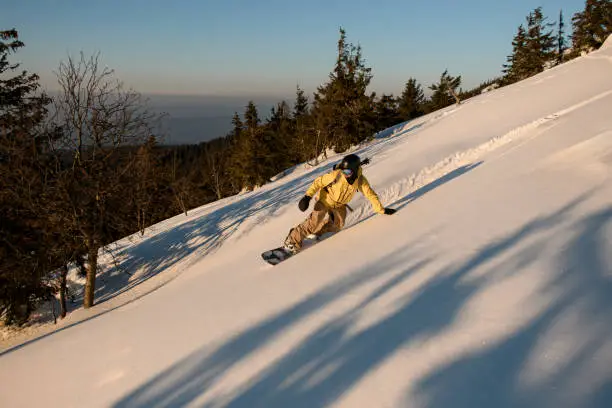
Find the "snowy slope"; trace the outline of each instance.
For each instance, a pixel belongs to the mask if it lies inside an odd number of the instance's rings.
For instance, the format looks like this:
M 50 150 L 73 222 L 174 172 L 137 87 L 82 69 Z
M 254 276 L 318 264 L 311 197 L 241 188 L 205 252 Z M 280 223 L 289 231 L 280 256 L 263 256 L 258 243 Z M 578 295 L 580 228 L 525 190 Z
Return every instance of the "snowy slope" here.
M 70 327 L 0 354 L 0 407 L 60 406 L 167 407 L 321 407 L 450 407 L 612 407 L 612 73 L 612 45 L 601 50 L 514 85 L 499 89 L 381 133 L 376 141 L 356 152 L 373 158 L 365 173 L 385 204 L 401 210 L 394 216 L 373 216 L 367 201 L 355 199 L 347 229 L 274 268 L 258 259 L 261 251 L 278 245 L 292 226 L 304 217 L 295 204 L 314 177 L 328 170 L 338 156 L 315 168 L 299 168 L 279 180 L 253 192 L 224 200 L 161 223 L 145 238 L 121 241 L 115 254 L 124 266 L 141 266 L 124 293 L 112 293 L 91 312 L 77 312 Z

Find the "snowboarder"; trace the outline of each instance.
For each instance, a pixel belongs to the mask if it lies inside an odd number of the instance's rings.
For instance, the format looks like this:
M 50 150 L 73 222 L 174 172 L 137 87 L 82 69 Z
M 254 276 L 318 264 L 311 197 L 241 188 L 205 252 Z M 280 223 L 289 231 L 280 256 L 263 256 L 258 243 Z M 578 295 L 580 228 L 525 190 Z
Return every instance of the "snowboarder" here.
M 370 202 L 376 213 L 389 215 L 394 214 L 396 210 L 382 206 L 377 195 L 362 172 L 360 157 L 352 153 L 344 157 L 340 163 L 334 166 L 332 171 L 315 179 L 298 205 L 299 209 L 304 212 L 308 209 L 310 201 L 318 192 L 318 199 L 311 214 L 300 224 L 291 229 L 284 242 L 284 249 L 292 254 L 297 253 L 301 248 L 303 240 L 312 233 L 318 237 L 326 233 L 339 231 L 344 227 L 347 211 L 347 206 L 357 191 L 361 192 Z

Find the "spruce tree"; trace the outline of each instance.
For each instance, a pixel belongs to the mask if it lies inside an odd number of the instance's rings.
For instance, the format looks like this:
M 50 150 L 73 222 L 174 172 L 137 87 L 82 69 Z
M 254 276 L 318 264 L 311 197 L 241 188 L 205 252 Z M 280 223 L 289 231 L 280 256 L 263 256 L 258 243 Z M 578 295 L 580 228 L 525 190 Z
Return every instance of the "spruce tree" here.
M 555 40 L 558 38 L 553 35 L 551 26 L 554 25 L 546 22 L 546 18 L 542 13 L 541 7 L 538 7 L 526 17 L 526 28 L 521 25 L 512 43 L 513 47 L 513 54 L 507 58 L 507 64 L 504 65 L 503 71 L 505 74 L 504 82 L 510 83 L 522 80 L 541 72 L 550 64 L 556 61 L 556 53 Z
M 254 153 L 253 138 L 256 127 L 253 122 L 258 123 L 258 117 L 253 115 L 253 110 L 250 114 L 251 128 L 246 127 L 246 118 L 243 122 L 236 113 L 233 119 L 234 128 L 232 134 L 230 158 L 229 160 L 230 164 L 229 168 L 230 172 L 230 176 L 235 189 L 239 191 L 245 189 L 249 189 L 254 185 L 253 172 Z
M 448 74 L 448 70 L 445 70 L 441 75 L 438 84 L 433 84 L 428 88 L 434 91 L 431 97 L 431 110 L 441 109 L 454 103 L 460 104 L 460 100 L 457 89 L 461 83 L 461 76 L 453 77 Z
M 264 154 L 264 175 L 266 180 L 294 164 L 293 152 L 291 146 L 293 142 L 293 130 L 291 114 L 291 110 L 288 104 L 284 100 L 272 108 L 270 117 L 269 117 L 265 126 L 262 149 Z
M 251 150 L 250 139 L 246 137 L 244 124 L 239 114 L 236 111 L 232 119 L 233 128 L 229 135 L 229 175 L 230 181 L 235 191 L 239 191 L 248 186 L 248 163 L 244 161 L 250 156 Z
M 308 107 L 308 98 L 298 85 L 296 91 L 296 97 L 293 109 L 292 120 L 293 118 L 293 138 L 294 142 L 292 146 L 292 155 L 296 162 L 300 162 L 307 161 L 317 155 L 317 152 L 313 138 L 314 131 L 311 118 Z
M 383 94 L 379 100 L 375 104 L 376 120 L 375 131 L 383 130 L 400 122 L 401 120 L 399 116 L 398 100 L 391 94 Z
M 244 125 L 238 113 L 236 112 L 235 112 L 232 119 L 233 131 L 232 129 L 231 137 L 237 139 L 241 136 L 240 135 L 244 128 Z
M 563 16 L 563 12 L 564 11 L 560 10 L 559 17 L 557 37 L 557 64 L 560 64 L 564 62 L 564 58 L 565 52 L 567 48 L 566 44 L 565 31 L 565 25 Z
M 529 76 L 532 76 L 544 70 L 547 64 L 554 60 L 555 40 L 552 29 L 553 24 L 546 22 L 546 18 L 542 12 L 542 8 L 538 6 L 527 18 L 527 23 L 526 41 L 525 45 L 527 49 L 527 59 L 526 63 Z
M 424 105 L 426 100 L 421 85 L 417 83 L 416 79 L 412 78 L 409 78 L 399 99 L 398 113 L 400 120 L 409 120 L 417 117 L 423 115 L 424 111 Z
M 528 53 L 526 45 L 526 34 L 524 26 L 520 25 L 512 42 L 513 52 L 510 56 L 507 57 L 507 64 L 503 65 L 504 82 L 511 83 L 519 81 L 528 77 L 527 67 Z
M 293 115 L 294 119 L 296 119 L 305 116 L 308 112 L 308 99 L 303 90 L 297 85 L 296 92 L 296 98 L 293 110 Z
M 313 114 L 317 131 L 317 139 L 322 141 L 320 152 L 327 147 L 333 148 L 338 152 L 343 152 L 352 145 L 360 143 L 371 136 L 373 128 L 373 96 L 366 94 L 366 89 L 369 85 L 372 78 L 371 69 L 365 66 L 360 46 L 355 46 L 347 42 L 345 30 L 341 28 L 338 43 L 338 53 L 335 66 L 329 77 L 329 81 L 317 89 L 313 106 Z
M 266 161 L 268 145 L 263 138 L 263 129 L 259 127 L 260 121 L 257 108 L 253 101 L 249 101 L 244 114 L 246 128 L 244 133 L 245 143 L 249 148 L 244 155 L 245 172 L 248 180 L 251 187 L 259 185 L 263 185 L 266 181 L 266 172 L 267 163 Z
M 0 314 L 8 324 L 23 323 L 33 309 L 34 301 L 50 294 L 51 288 L 43 282 L 43 278 L 56 262 L 57 245 L 48 232 L 48 221 L 45 215 L 48 172 L 46 154 L 49 149 L 46 135 L 42 126 L 47 113 L 46 105 L 51 101 L 46 95 L 37 93 L 39 88 L 38 76 L 24 71 L 17 71 L 20 65 L 9 63 L 8 56 L 25 46 L 19 39 L 17 30 L 0 31 Z
M 573 30 L 572 40 L 574 53 L 578 53 L 582 51 L 589 51 L 594 49 L 598 49 L 612 32 L 612 0 L 586 0 L 584 10 L 575 14 L 572 18 Z
M 267 140 L 264 126 L 260 126 L 261 121 L 259 117 L 258 109 L 253 101 L 249 101 L 245 109 L 243 122 L 236 114 L 233 119 L 234 127 L 231 147 L 230 162 L 229 170 L 234 184 L 238 190 L 249 189 L 265 183 L 270 172 L 269 165 L 269 149 L 271 145 Z
M 245 116 L 245 123 L 247 131 L 254 132 L 257 128 L 260 122 L 256 106 L 253 101 L 249 101 L 249 102 L 246 108 L 244 118 Z

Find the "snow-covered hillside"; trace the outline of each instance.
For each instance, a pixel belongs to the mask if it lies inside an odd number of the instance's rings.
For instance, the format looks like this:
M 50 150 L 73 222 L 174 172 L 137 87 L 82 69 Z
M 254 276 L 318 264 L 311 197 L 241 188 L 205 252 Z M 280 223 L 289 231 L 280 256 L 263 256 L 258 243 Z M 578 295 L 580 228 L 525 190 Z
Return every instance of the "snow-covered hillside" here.
M 265 265 L 258 254 L 280 244 L 290 228 L 304 218 L 296 204 L 314 177 L 325 173 L 341 156 L 333 157 L 316 168 L 299 167 L 284 177 L 257 190 L 211 204 L 159 224 L 144 237 L 121 241 L 114 254 L 118 262 L 136 274 L 113 278 L 109 268 L 99 290 L 102 302 L 90 311 L 76 311 L 58 331 L 0 354 L 0 407 L 64 406 L 163 407 L 204 407 L 612 407 L 612 105 L 612 39 L 605 48 L 516 84 L 498 89 L 386 131 L 356 153 L 373 159 L 364 171 L 384 205 L 399 209 L 394 216 L 375 215 L 363 197 L 356 199 L 345 230 L 277 266 Z M 104 281 L 126 284 L 128 289 L 105 288 Z

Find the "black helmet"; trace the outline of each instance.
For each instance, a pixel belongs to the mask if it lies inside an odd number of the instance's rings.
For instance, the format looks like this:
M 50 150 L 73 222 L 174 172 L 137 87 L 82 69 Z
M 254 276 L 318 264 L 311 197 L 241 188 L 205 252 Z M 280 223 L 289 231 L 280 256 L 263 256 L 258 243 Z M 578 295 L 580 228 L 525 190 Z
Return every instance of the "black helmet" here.
M 351 154 L 344 157 L 337 167 L 339 169 L 350 169 L 356 174 L 361 164 L 361 160 L 360 157 L 355 154 Z

